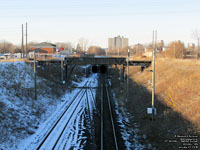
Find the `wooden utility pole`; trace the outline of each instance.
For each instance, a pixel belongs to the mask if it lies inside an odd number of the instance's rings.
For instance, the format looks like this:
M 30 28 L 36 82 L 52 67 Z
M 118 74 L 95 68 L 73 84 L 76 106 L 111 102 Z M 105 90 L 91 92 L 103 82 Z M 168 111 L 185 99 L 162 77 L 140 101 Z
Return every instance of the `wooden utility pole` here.
M 22 26 L 22 44 L 21 48 L 22 54 L 22 58 L 24 58 L 24 38 L 23 27 L 23 23 Z
M 28 53 L 27 40 L 27 21 L 26 24 L 26 50 L 25 54 L 26 52 L 26 58 Z

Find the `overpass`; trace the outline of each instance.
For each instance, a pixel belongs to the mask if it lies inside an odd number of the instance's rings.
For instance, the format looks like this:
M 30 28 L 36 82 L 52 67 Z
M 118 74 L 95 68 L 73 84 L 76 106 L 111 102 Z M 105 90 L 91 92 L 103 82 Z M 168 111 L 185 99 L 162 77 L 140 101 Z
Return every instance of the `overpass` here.
M 75 66 L 80 65 L 84 66 L 85 65 L 91 65 L 96 68 L 94 70 L 98 69 L 97 68 L 97 66 L 104 66 L 104 68 L 108 68 L 105 66 L 114 65 L 122 65 L 122 67 L 120 67 L 120 72 L 122 72 L 122 74 L 125 74 L 125 70 L 127 66 L 139 66 L 141 67 L 141 71 L 143 71 L 143 70 L 151 65 L 151 61 L 147 61 L 129 60 L 128 62 L 126 57 L 66 57 L 63 59 L 49 59 L 43 60 L 41 59 L 37 60 L 37 61 L 39 65 L 52 64 L 57 64 L 61 66 L 61 71 L 62 73 L 65 69 L 66 79 L 68 79 L 68 75 L 70 76 Z M 74 65 L 73 69 L 68 74 L 68 67 L 70 65 Z M 100 68 L 101 70 L 101 67 Z
M 126 67 L 127 63 L 127 59 L 124 57 L 67 57 L 66 59 L 65 57 L 64 64 L 71 65 L 73 64 L 78 65 L 89 65 L 87 64 L 96 65 L 125 65 Z M 146 67 L 150 66 L 151 62 L 152 61 L 143 61 L 129 60 L 129 61 L 128 65 L 131 66 L 137 66 Z

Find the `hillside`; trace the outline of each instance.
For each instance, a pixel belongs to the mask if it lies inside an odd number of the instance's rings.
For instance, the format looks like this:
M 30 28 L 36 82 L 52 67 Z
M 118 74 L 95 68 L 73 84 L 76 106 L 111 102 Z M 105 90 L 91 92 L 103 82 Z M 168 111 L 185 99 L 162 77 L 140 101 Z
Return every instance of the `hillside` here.
M 125 107 L 129 113 L 133 116 L 132 123 L 133 124 L 137 122 L 141 131 L 141 136 L 146 135 L 146 138 L 141 137 L 141 140 L 147 143 L 151 143 L 154 148 L 161 149 L 178 149 L 176 148 L 182 144 L 180 142 L 174 143 L 165 142 L 174 139 L 179 140 L 181 139 L 176 139 L 175 135 L 200 135 L 200 69 L 200 61 L 194 60 L 185 60 L 163 59 L 156 59 L 156 88 L 155 92 L 156 97 L 155 102 L 155 106 L 157 109 L 157 115 L 154 121 L 150 121 L 150 116 L 146 114 L 146 109 L 151 106 L 151 87 L 152 73 L 146 70 L 151 70 L 151 67 L 148 68 L 141 73 L 139 67 L 130 67 L 130 74 L 129 78 L 130 82 L 130 88 L 128 100 L 126 100 L 126 82 L 120 83 L 118 79 L 119 74 L 117 70 L 114 71 L 115 79 L 113 79 L 114 87 L 122 87 L 119 89 L 115 88 L 116 95 L 119 103 L 121 107 Z
M 26 139 L 35 133 L 39 126 L 41 124 L 54 113 L 54 112 L 58 107 L 66 98 L 65 96 L 70 89 L 67 90 L 66 86 L 53 81 L 49 75 L 49 79 L 45 78 L 38 74 L 37 79 L 37 100 L 34 100 L 34 78 L 33 69 L 30 64 L 28 64 L 22 61 L 18 62 L 1 62 L 0 65 L 0 112 L 0 131 L 1 135 L 0 140 L 0 149 L 6 150 L 15 149 L 20 149 L 19 144 L 24 139 Z M 76 74 L 73 78 L 73 83 L 80 82 L 81 80 L 81 75 L 79 72 L 80 76 Z M 54 79 L 59 78 L 55 74 L 53 74 Z M 46 72 L 46 74 L 51 74 L 50 72 Z M 44 76 L 44 72 L 42 75 Z M 39 72 L 42 73 L 42 71 Z

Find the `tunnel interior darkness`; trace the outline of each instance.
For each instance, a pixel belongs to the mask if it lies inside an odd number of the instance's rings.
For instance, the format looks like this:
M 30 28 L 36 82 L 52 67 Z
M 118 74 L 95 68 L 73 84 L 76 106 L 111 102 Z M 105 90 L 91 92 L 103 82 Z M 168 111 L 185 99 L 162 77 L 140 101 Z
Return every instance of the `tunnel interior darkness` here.
M 95 73 L 99 73 L 97 72 L 104 74 L 106 73 L 107 69 L 108 68 L 104 65 L 97 66 L 95 65 L 93 66 L 92 67 L 92 72 Z
M 94 65 L 93 67 L 92 65 L 92 71 L 93 73 L 97 73 L 98 71 L 98 66 Z
M 107 69 L 108 68 L 104 65 L 101 65 L 100 68 L 100 73 L 105 74 Z

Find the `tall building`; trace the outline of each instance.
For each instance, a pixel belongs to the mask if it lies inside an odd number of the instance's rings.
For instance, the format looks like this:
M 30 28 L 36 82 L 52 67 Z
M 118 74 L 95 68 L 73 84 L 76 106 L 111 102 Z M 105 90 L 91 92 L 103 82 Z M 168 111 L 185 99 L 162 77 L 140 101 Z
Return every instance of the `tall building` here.
M 120 49 L 125 47 L 128 46 L 128 38 L 124 38 L 123 35 L 121 38 L 120 35 L 116 36 L 118 37 L 110 38 L 108 38 L 108 48 L 109 50 L 116 49 Z

